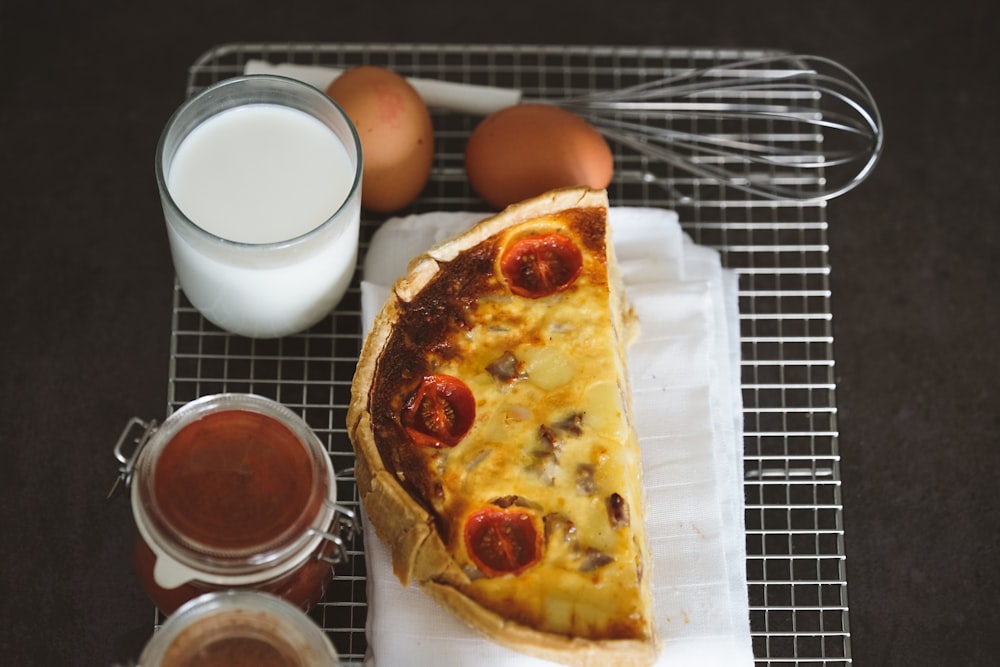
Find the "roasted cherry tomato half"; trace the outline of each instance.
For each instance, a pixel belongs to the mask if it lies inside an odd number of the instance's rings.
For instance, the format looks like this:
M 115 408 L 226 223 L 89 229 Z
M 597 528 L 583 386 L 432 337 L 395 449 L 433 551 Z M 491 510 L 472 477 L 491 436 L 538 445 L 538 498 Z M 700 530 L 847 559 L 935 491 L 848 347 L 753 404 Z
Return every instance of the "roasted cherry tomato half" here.
M 402 414 L 402 423 L 407 433 L 415 444 L 438 448 L 455 446 L 469 430 L 475 418 L 475 400 L 471 391 L 460 379 L 448 375 L 436 374 L 424 377 L 417 389 L 405 404 Z
M 465 524 L 464 535 L 467 552 L 474 563 L 485 576 L 493 577 L 509 574 L 518 574 L 535 564 L 542 556 L 542 533 L 538 528 L 535 517 L 531 512 L 519 507 L 504 508 L 488 506 L 472 514 Z
M 575 243 L 565 235 L 557 233 L 550 233 L 523 237 L 515 240 L 505 250 L 500 261 L 500 269 L 512 292 L 518 295 L 531 298 L 539 298 L 564 290 L 576 280 L 582 267 L 582 253 Z

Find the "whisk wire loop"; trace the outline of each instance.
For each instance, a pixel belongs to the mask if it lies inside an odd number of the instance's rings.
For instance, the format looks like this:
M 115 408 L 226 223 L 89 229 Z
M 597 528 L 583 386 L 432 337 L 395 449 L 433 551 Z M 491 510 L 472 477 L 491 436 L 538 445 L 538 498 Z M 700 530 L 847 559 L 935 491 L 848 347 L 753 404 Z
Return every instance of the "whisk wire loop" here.
M 680 71 L 650 81 L 585 95 L 535 100 L 563 107 L 588 119 L 609 140 L 636 151 L 643 156 L 764 198 L 820 202 L 844 194 L 862 182 L 872 171 L 883 149 L 884 132 L 877 104 L 861 80 L 841 64 L 822 56 L 777 54 L 769 56 Z

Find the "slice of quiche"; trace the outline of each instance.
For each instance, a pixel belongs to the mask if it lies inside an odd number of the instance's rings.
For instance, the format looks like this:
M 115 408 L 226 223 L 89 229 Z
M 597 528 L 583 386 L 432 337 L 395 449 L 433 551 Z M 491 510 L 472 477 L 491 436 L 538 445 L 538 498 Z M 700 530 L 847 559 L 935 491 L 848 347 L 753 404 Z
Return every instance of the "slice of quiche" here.
M 655 662 L 658 644 L 654 631 L 640 454 L 633 426 L 625 348 L 636 324 L 623 292 L 607 224 L 607 193 L 582 187 L 554 191 L 512 206 L 414 259 L 375 320 L 360 355 L 347 422 L 357 456 L 356 472 L 363 507 L 376 532 L 390 549 L 395 573 L 404 584 L 413 581 L 448 610 L 496 642 L 533 655 L 572 665 L 647 665 Z

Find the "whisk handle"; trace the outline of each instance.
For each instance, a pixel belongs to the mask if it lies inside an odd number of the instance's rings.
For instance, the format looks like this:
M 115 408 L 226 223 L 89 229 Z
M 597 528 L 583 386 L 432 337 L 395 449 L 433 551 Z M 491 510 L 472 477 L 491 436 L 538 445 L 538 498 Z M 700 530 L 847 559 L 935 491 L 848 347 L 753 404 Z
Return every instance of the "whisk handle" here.
M 407 80 L 413 85 L 427 105 L 455 111 L 484 116 L 495 111 L 520 103 L 522 91 L 489 86 L 428 79 L 408 78 Z
M 414 87 L 428 106 L 479 115 L 485 115 L 520 102 L 521 94 L 519 90 L 472 84 L 408 77 L 407 81 Z M 337 68 L 287 63 L 275 64 L 260 60 L 248 60 L 244 67 L 244 74 L 273 74 L 296 79 L 323 90 L 337 77 L 346 70 Z

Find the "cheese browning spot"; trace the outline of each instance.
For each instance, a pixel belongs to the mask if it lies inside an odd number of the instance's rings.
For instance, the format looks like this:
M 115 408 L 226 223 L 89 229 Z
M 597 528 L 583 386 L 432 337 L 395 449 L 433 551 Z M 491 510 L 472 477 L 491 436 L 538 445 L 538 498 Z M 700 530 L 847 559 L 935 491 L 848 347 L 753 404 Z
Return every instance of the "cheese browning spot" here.
M 582 561 L 580 567 L 580 571 L 586 573 L 590 573 L 615 561 L 614 557 L 600 550 L 591 547 L 587 547 L 582 555 Z
M 565 432 L 573 436 L 578 437 L 583 434 L 583 425 L 584 415 L 578 412 L 574 412 L 555 424 L 555 428 Z
M 621 495 L 616 492 L 609 496 L 606 502 L 610 526 L 616 530 L 622 527 L 626 527 L 630 525 L 630 513 L 628 505 Z
M 597 489 L 594 477 L 595 469 L 592 464 L 578 464 L 576 472 L 576 487 L 578 494 L 586 496 L 593 495 Z
M 551 486 L 554 482 L 558 472 L 561 444 L 555 433 L 543 423 L 538 429 L 538 446 L 532 453 L 533 460 L 529 468 L 540 480 L 544 485 Z
M 495 360 L 486 366 L 486 370 L 498 381 L 502 384 L 510 385 L 521 379 L 527 377 L 524 365 L 512 352 L 508 350 Z

